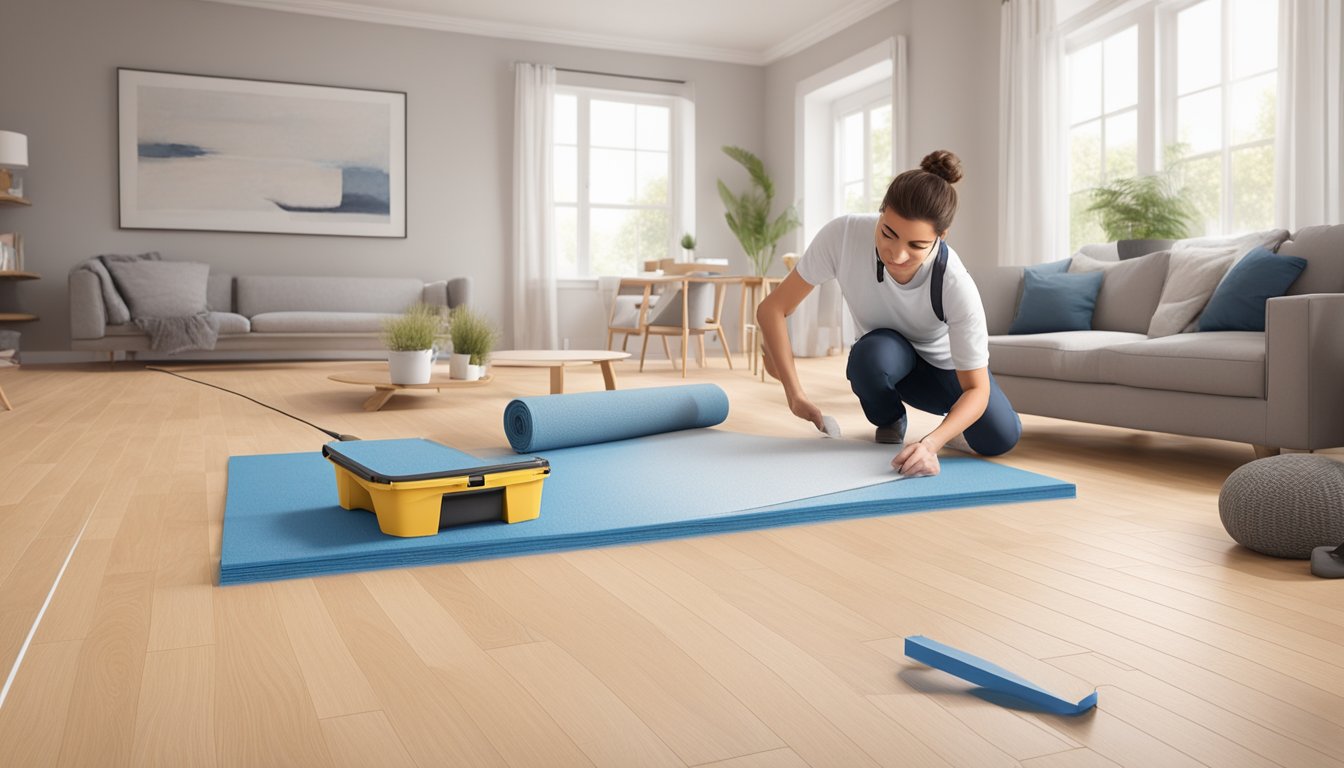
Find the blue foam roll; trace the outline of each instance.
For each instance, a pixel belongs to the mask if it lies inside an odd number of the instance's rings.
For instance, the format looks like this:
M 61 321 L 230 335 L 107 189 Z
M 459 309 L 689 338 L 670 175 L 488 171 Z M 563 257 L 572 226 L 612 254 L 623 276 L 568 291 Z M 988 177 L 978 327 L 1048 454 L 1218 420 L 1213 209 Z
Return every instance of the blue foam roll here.
M 512 448 L 519 453 L 526 453 L 608 442 L 688 429 L 710 427 L 723 422 L 728 414 L 728 397 L 721 388 L 712 384 L 691 385 L 553 395 L 519 398 L 509 403 L 504 412 L 504 430 Z

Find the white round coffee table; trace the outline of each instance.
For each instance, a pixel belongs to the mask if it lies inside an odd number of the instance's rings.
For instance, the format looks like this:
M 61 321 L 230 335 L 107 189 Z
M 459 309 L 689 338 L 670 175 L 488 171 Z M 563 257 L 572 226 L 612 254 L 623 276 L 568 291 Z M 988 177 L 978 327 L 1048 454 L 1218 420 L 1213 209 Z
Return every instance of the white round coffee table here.
M 612 362 L 630 358 L 629 352 L 598 350 L 510 350 L 491 353 L 489 360 L 490 366 L 507 367 L 550 368 L 550 394 L 558 394 L 564 392 L 564 370 L 566 366 L 589 365 L 595 364 L 601 367 L 606 390 L 616 389 Z

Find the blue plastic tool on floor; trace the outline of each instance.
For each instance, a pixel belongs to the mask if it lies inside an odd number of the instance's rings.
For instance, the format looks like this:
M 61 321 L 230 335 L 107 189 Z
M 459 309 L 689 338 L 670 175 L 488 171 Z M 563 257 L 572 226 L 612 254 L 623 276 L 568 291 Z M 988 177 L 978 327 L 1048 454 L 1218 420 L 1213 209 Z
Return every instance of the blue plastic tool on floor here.
M 922 636 L 910 636 L 905 639 L 905 655 L 915 660 L 997 693 L 1009 695 L 1048 713 L 1073 716 L 1085 713 L 1096 706 L 1098 698 L 1096 691 L 1076 702 L 1063 699 L 1041 688 L 1033 683 L 986 660 Z

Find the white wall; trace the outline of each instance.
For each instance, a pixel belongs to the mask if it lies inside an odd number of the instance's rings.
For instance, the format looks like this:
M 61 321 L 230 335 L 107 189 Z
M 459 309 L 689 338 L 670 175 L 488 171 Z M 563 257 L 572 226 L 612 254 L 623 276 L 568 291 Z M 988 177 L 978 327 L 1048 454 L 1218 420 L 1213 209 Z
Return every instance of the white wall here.
M 172 259 L 202 261 L 222 272 L 264 274 L 394 275 L 434 279 L 467 274 L 475 279 L 476 303 L 508 330 L 513 77 L 509 65 L 519 58 L 566 67 L 687 80 L 694 84 L 697 104 L 697 252 L 705 257 L 738 250 L 723 220 L 714 180 L 741 170 L 717 149 L 727 143 L 759 149 L 765 142 L 765 72 L 764 68 L 478 37 L 183 0 L 48 0 L 44 2 L 5 2 L 0 50 L 0 127 L 29 135 L 31 164 L 25 175 L 25 193 L 35 203 L 31 209 L 0 209 L 0 230 L 23 232 L 29 268 L 44 275 L 41 281 L 0 287 L 0 300 L 42 315 L 40 322 L 5 327 L 22 331 L 24 350 L 69 349 L 66 272 L 78 262 L 97 253 L 157 250 Z M 122 67 L 404 91 L 408 94 L 408 237 L 404 240 L 253 234 L 118 229 L 116 138 L 116 67 Z M 565 335 L 606 333 L 584 305 Z
M 966 178 L 957 186 L 960 206 L 948 240 L 971 267 L 997 264 L 997 126 L 999 3 L 982 0 L 902 0 L 816 45 L 766 67 L 766 147 L 763 155 L 782 200 L 796 200 L 799 193 L 795 188 L 795 103 L 797 83 L 889 37 L 904 35 L 907 43 L 909 157 L 912 165 L 933 149 L 951 149 L 962 158 Z M 800 237 L 787 248 L 801 253 L 806 245 Z

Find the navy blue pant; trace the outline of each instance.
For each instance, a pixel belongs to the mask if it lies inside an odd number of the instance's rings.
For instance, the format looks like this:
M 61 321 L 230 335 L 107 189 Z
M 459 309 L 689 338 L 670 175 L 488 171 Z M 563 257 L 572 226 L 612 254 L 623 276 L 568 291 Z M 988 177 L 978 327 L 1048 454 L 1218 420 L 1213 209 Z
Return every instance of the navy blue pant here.
M 894 329 L 877 329 L 866 334 L 853 345 L 848 359 L 847 376 L 868 420 L 876 426 L 888 426 L 899 420 L 906 412 L 905 403 L 928 413 L 946 415 L 963 393 L 955 371 L 937 368 L 921 358 L 908 340 Z M 1015 447 L 1021 433 L 1021 420 L 991 375 L 991 387 L 988 405 L 983 415 L 962 434 L 971 448 L 981 455 L 1001 455 Z

